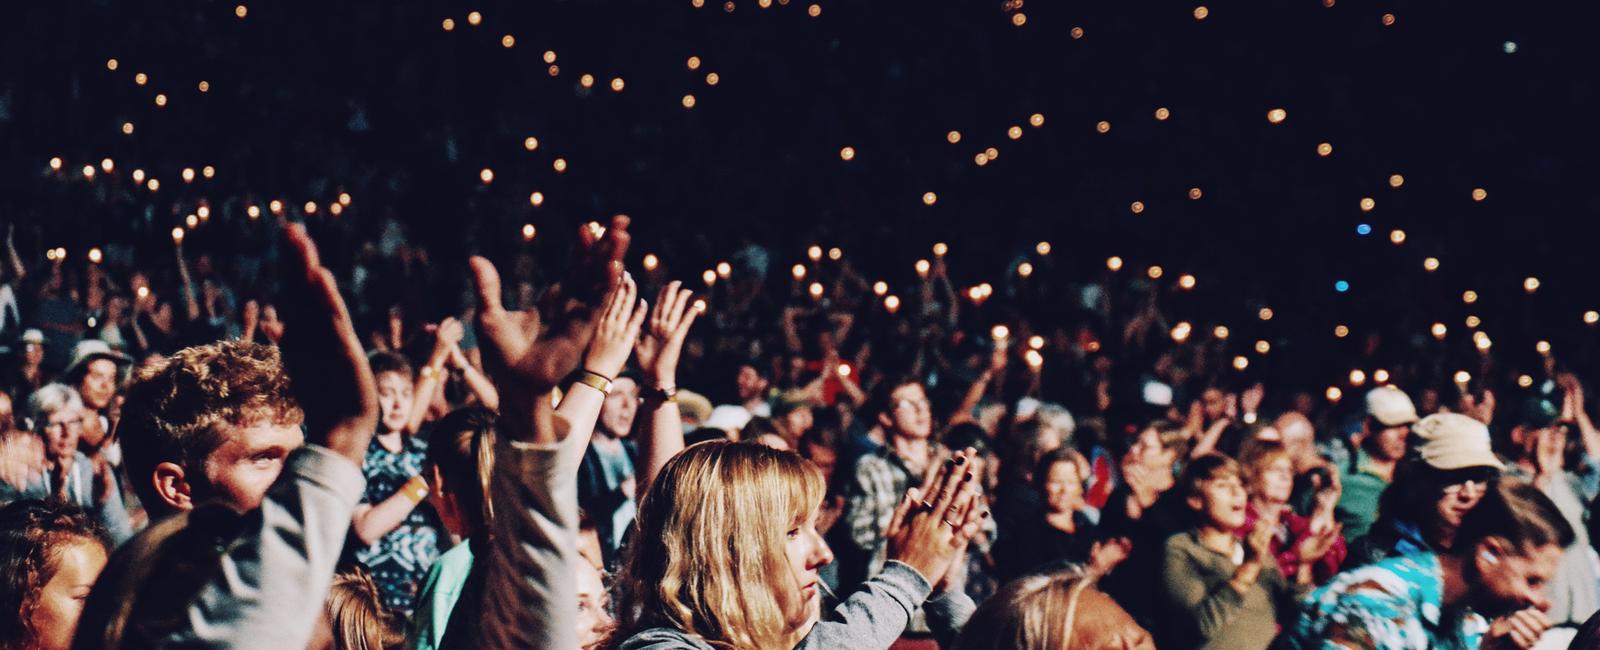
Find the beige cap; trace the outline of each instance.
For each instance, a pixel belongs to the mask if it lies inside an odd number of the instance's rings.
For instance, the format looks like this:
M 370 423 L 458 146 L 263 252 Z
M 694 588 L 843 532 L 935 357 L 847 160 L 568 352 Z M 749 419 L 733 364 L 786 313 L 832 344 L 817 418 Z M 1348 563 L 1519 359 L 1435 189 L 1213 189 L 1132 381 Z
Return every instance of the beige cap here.
M 1367 414 L 1386 426 L 1391 427 L 1411 424 L 1417 422 L 1419 418 L 1413 402 L 1405 392 L 1392 386 L 1383 386 L 1369 391 L 1365 398 Z
M 1422 461 L 1439 470 L 1453 470 L 1474 467 L 1491 467 L 1503 470 L 1504 466 L 1491 450 L 1490 434 L 1486 425 L 1470 416 L 1457 413 L 1437 413 L 1424 418 L 1413 427 L 1414 432 L 1420 440 L 1419 450 Z

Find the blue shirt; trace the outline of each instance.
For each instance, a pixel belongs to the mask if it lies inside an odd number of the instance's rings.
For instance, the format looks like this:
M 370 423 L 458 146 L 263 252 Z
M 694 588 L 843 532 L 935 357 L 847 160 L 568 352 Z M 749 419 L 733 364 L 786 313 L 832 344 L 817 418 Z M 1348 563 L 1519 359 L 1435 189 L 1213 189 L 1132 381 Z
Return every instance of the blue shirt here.
M 1448 650 L 1477 648 L 1489 625 L 1484 618 L 1466 608 L 1445 611 L 1440 564 L 1435 554 L 1425 553 L 1391 558 L 1342 573 L 1303 599 L 1300 620 L 1286 636 L 1289 647 L 1302 649 L 1355 647 L 1416 650 L 1441 649 Z

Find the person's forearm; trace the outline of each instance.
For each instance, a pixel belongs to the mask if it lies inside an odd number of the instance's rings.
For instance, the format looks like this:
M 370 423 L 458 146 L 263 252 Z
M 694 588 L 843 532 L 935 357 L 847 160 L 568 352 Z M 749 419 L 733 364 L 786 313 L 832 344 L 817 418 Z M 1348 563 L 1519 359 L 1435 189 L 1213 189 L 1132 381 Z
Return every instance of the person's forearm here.
M 459 366 L 469 390 L 477 397 L 481 405 L 492 411 L 499 411 L 499 394 L 493 382 L 469 363 L 464 363 Z
M 985 371 L 979 378 L 970 385 L 961 402 L 951 413 L 948 421 L 952 424 L 973 420 L 972 412 L 978 406 L 987 390 L 993 375 L 993 371 Z
M 429 364 L 425 366 L 419 374 L 414 387 L 411 412 L 408 416 L 405 429 L 407 433 L 414 433 L 418 430 L 425 418 L 431 406 L 435 392 L 442 387 L 442 360 L 430 360 Z
M 417 506 L 426 492 L 416 492 L 415 487 L 409 483 L 387 499 L 375 504 L 358 506 L 352 517 L 354 531 L 362 544 L 370 546 L 398 527 Z
M 647 435 L 642 436 L 640 454 L 644 461 L 644 466 L 638 477 L 638 493 L 643 494 L 668 461 L 684 448 L 684 431 L 679 407 L 675 400 L 669 401 L 653 398 L 645 400 L 642 407 L 649 414 Z

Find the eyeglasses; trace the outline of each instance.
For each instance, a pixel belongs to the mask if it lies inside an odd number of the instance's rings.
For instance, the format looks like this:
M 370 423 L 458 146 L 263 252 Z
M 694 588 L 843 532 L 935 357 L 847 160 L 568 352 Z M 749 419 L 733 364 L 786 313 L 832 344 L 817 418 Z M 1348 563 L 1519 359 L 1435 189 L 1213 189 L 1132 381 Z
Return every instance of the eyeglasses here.
M 80 418 L 79 419 L 57 422 L 48 422 L 43 425 L 43 429 L 48 432 L 52 432 L 66 430 L 81 430 L 84 425 L 84 419 Z
M 1481 495 L 1487 492 L 1489 486 L 1493 483 L 1493 479 L 1483 479 L 1468 479 L 1462 482 L 1445 486 L 1442 491 L 1444 496 L 1451 497 L 1456 497 L 1469 488 L 1471 488 L 1473 494 Z
M 901 399 L 896 402 L 896 409 L 905 409 L 917 412 L 922 412 L 931 410 L 930 403 L 926 400 L 917 400 Z

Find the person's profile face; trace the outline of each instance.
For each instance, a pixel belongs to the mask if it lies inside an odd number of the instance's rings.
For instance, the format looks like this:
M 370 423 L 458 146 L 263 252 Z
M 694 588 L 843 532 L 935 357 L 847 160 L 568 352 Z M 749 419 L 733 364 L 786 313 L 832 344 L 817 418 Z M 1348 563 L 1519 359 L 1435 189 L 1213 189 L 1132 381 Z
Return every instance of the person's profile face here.
M 1477 552 L 1469 560 L 1472 564 L 1477 584 L 1471 585 L 1470 593 L 1474 594 L 1473 610 L 1491 619 L 1530 607 L 1547 611 L 1551 605 L 1547 593 L 1547 588 L 1559 565 L 1564 550 L 1553 543 L 1537 547 L 1526 546 L 1522 553 L 1510 552 L 1508 546 L 1500 545 L 1497 549 L 1487 540 L 1477 545 Z
M 259 423 L 251 426 L 231 427 L 222 432 L 223 442 L 205 458 L 204 465 L 205 486 L 195 486 L 191 481 L 191 501 L 196 504 L 213 500 L 221 502 L 240 512 L 247 512 L 260 506 L 266 492 L 281 474 L 288 455 L 305 444 L 303 433 L 299 424 L 281 424 Z
M 30 626 L 38 635 L 36 647 L 42 650 L 65 650 L 71 647 L 72 639 L 83 610 L 85 601 L 95 581 L 106 565 L 108 558 L 105 549 L 97 543 L 86 540 L 77 540 L 66 544 L 57 551 L 57 568 L 40 590 L 28 614 Z
M 789 588 L 797 590 L 778 601 L 785 604 L 786 615 L 791 630 L 799 630 L 815 622 L 820 616 L 821 590 L 820 569 L 834 560 L 831 551 L 816 528 L 819 508 L 812 508 L 805 520 L 787 530 L 785 536 L 785 553 L 793 581 Z

